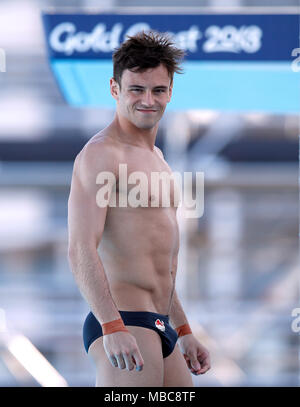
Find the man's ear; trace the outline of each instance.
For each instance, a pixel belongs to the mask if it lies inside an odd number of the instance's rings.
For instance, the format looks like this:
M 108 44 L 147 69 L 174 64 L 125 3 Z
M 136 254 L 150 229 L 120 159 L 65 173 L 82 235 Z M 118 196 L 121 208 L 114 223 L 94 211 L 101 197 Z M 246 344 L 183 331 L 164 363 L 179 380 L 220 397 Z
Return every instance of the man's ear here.
M 114 80 L 116 79 L 112 78 L 110 80 L 110 88 L 111 94 L 115 100 L 118 100 L 119 96 L 119 84 Z

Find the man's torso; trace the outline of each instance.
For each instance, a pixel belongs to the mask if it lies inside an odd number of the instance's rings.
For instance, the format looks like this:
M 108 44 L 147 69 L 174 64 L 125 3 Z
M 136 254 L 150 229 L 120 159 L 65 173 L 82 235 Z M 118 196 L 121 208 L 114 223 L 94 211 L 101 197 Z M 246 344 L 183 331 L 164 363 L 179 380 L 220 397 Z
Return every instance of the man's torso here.
M 179 246 L 179 237 L 174 200 L 174 183 L 164 183 L 164 190 L 151 178 L 151 174 L 165 172 L 171 175 L 171 170 L 157 150 L 151 151 L 140 147 L 114 142 L 114 146 L 119 149 L 120 164 L 123 172 L 116 185 L 115 206 L 108 207 L 104 230 L 98 250 L 109 284 L 112 296 L 119 310 L 150 311 L 164 314 L 168 313 L 174 287 Z M 94 137 L 95 148 L 102 148 L 97 146 L 97 138 L 105 139 L 108 135 L 102 132 Z M 124 207 L 119 207 L 120 198 L 128 204 Z M 126 184 L 124 184 L 123 179 L 127 172 Z M 132 185 L 127 183 L 131 176 Z M 135 179 L 134 172 L 139 172 Z M 107 137 L 107 143 L 112 141 Z

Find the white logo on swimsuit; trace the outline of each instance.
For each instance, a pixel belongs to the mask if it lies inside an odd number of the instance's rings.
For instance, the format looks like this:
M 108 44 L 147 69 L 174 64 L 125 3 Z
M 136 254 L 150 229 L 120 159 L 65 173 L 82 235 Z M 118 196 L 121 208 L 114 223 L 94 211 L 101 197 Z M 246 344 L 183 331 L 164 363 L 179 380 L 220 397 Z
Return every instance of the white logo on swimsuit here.
M 158 319 L 155 321 L 155 326 L 160 330 L 164 332 L 165 331 L 165 327 L 164 322 Z

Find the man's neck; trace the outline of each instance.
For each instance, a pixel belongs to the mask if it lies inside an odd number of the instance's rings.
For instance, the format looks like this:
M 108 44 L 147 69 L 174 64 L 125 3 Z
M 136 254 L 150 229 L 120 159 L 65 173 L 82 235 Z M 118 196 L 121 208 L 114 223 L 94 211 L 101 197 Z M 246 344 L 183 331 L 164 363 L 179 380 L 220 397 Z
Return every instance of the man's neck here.
M 142 148 L 153 151 L 154 149 L 155 142 L 158 128 L 158 124 L 154 127 L 150 129 L 142 129 L 138 128 L 126 119 L 127 118 L 120 117 L 117 113 L 111 125 L 116 129 L 115 135 L 118 140 L 124 143 Z

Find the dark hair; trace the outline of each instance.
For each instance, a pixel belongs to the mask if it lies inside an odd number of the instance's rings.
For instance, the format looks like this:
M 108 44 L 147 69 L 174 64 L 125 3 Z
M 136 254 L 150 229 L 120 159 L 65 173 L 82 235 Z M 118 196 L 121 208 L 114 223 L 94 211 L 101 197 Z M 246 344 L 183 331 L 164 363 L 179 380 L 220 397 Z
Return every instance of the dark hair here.
M 162 64 L 165 66 L 168 71 L 172 83 L 174 72 L 182 74 L 183 70 L 179 65 L 185 54 L 183 50 L 175 47 L 174 44 L 167 33 L 161 33 L 154 31 L 149 31 L 146 33 L 142 31 L 133 36 L 128 36 L 128 39 L 117 48 L 113 54 L 113 76 L 116 82 L 121 86 L 121 79 L 123 71 L 127 69 L 142 72 L 150 68 L 154 68 Z

